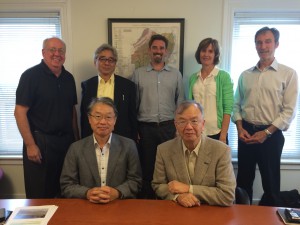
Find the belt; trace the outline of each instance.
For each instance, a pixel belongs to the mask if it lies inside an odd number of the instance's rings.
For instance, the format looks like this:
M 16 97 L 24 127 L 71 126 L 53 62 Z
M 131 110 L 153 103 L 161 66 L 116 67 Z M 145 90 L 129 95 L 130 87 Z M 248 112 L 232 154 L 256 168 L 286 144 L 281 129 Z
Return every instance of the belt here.
M 45 135 L 54 136 L 61 137 L 66 136 L 71 134 L 61 131 L 60 131 L 45 133 L 38 130 L 34 130 L 34 133 Z
M 249 128 L 250 128 L 255 131 L 259 131 L 267 129 L 270 125 L 258 125 L 250 123 L 244 120 L 243 121 L 243 126 L 245 126 Z
M 139 124 L 144 125 L 159 127 L 161 126 L 165 126 L 169 125 L 174 124 L 174 120 L 167 120 L 169 121 L 155 122 L 143 122 L 139 121 Z

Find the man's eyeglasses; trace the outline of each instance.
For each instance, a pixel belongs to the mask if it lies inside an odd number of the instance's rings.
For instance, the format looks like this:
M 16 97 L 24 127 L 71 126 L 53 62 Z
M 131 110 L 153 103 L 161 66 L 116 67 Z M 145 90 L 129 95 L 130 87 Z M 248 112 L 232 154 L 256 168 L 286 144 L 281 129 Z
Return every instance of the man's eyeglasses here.
M 59 49 L 52 47 L 54 48 L 50 48 L 47 50 L 53 54 L 56 52 L 57 52 L 61 55 L 64 55 L 66 52 L 66 50 L 62 48 L 59 48 Z
M 105 63 L 108 62 L 109 64 L 113 64 L 117 61 L 115 60 L 117 59 L 113 58 L 99 57 L 98 59 L 101 63 Z
M 199 120 L 197 119 L 193 119 L 191 120 L 180 120 L 176 121 L 176 124 L 180 127 L 182 128 L 187 126 L 188 122 L 191 126 L 195 127 L 199 125 Z
M 108 122 L 112 122 L 114 120 L 115 116 L 109 115 L 96 115 L 88 114 L 88 116 L 92 117 L 94 120 L 99 122 L 100 121 L 103 119 Z

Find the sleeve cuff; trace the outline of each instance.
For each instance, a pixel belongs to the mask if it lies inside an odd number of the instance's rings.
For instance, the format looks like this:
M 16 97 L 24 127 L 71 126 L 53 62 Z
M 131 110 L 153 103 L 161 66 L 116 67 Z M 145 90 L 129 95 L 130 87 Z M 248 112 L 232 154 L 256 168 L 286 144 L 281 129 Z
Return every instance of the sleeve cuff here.
M 175 202 L 177 202 L 177 198 L 179 195 L 180 194 L 176 194 L 172 200 Z
M 123 199 L 124 197 L 121 191 L 117 189 L 116 190 L 118 191 L 119 195 L 119 199 Z

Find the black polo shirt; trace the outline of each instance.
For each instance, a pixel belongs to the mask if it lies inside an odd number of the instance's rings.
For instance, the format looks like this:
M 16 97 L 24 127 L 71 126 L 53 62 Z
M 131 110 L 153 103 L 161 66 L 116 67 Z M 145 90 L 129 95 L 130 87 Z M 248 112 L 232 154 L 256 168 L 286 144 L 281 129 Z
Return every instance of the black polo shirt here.
M 73 112 L 73 106 L 77 104 L 77 97 L 74 77 L 63 67 L 62 72 L 57 78 L 43 61 L 41 63 L 25 71 L 21 76 L 16 92 L 16 104 L 19 105 L 28 106 L 29 110 L 27 115 L 30 125 L 31 131 L 38 131 L 47 134 L 73 134 L 72 122 Z

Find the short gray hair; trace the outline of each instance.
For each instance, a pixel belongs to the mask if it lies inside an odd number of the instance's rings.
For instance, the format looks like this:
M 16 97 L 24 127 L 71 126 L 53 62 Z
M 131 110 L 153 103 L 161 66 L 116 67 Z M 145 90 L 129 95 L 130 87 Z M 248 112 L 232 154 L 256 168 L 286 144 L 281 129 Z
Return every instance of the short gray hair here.
M 199 103 L 193 100 L 185 100 L 179 104 L 175 112 L 175 116 L 177 115 L 181 115 L 189 106 L 193 105 L 197 107 L 200 110 L 201 114 L 203 120 L 204 118 L 204 110 L 203 106 Z
M 107 50 L 111 51 L 116 61 L 118 61 L 118 54 L 116 49 L 110 45 L 108 44 L 102 44 L 102 45 L 98 47 L 95 51 L 94 56 L 94 60 L 96 60 L 101 52 Z
M 275 43 L 278 43 L 279 42 L 280 32 L 275 28 L 270 28 L 266 26 L 267 27 L 264 27 L 258 30 L 255 35 L 255 42 L 256 44 L 256 40 L 258 36 L 265 33 L 269 31 L 273 33 L 271 34 L 273 34 Z
M 115 114 L 115 117 L 119 116 L 118 115 L 118 111 L 112 99 L 108 97 L 102 97 L 98 98 L 93 98 L 89 105 L 87 109 L 88 115 L 90 114 L 93 108 L 96 104 L 104 104 L 108 106 L 112 107 Z

